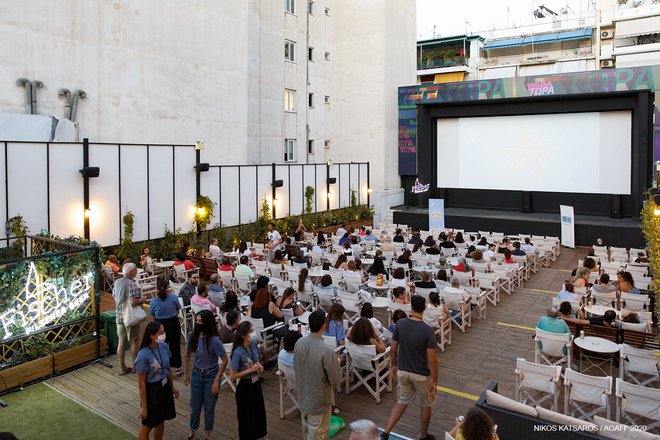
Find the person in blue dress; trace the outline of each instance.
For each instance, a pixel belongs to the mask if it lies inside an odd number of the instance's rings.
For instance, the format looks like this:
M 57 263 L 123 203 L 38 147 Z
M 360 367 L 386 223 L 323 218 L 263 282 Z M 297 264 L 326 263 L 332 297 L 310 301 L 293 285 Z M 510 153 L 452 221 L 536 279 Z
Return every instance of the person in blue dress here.
M 139 416 L 143 425 L 139 433 L 139 440 L 148 440 L 152 430 L 154 430 L 154 439 L 162 440 L 164 432 L 164 421 L 173 419 L 176 415 L 174 402 L 174 398 L 178 398 L 179 392 L 175 385 L 169 362 L 170 352 L 165 340 L 166 337 L 164 327 L 159 321 L 153 321 L 146 326 L 135 363 L 136 371 L 138 375 L 138 381 L 140 401 L 140 412 Z
M 228 364 L 228 358 L 222 342 L 219 337 L 213 313 L 208 310 L 203 310 L 196 314 L 194 331 L 189 335 L 186 347 L 184 385 L 191 385 L 190 394 L 190 433 L 189 440 L 195 439 L 195 433 L 199 427 L 202 405 L 204 408 L 204 425 L 205 439 L 210 439 L 213 430 L 215 409 L 222 377 Z M 190 357 L 194 355 L 194 363 L 191 371 L 190 364 Z
M 250 338 L 253 328 L 250 322 L 245 321 L 240 324 L 237 330 L 231 354 L 230 371 L 230 380 L 240 379 L 236 389 L 235 396 L 237 408 L 238 427 L 240 440 L 255 440 L 267 436 L 267 427 L 265 405 L 261 385 L 260 374 L 265 370 L 260 360 L 260 353 L 256 342 L 252 342 Z
M 174 369 L 173 373 L 177 376 L 183 373 L 181 354 L 181 336 L 180 325 L 178 315 L 181 305 L 177 296 L 172 293 L 168 293 L 169 287 L 169 281 L 164 277 L 157 278 L 157 296 L 151 299 L 149 309 L 150 315 L 155 317 L 155 319 L 161 322 L 165 329 L 166 339 L 171 355 L 170 360 L 170 366 Z

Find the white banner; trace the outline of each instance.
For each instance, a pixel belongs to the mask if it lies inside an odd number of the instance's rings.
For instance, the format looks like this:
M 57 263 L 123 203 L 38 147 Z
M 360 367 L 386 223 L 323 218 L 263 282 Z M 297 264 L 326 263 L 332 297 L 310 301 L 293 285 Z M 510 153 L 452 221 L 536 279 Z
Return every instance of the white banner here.
M 574 216 L 574 211 L 572 206 L 560 205 L 561 227 L 561 245 L 566 247 L 575 248 Z

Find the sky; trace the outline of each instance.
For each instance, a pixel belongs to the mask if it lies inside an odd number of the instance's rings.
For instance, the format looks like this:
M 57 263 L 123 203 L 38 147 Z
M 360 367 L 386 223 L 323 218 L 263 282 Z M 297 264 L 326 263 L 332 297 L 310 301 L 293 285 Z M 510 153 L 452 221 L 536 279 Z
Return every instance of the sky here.
M 588 7 L 589 0 L 436 0 L 417 0 L 417 40 L 434 38 L 434 24 L 435 26 L 435 38 L 457 35 L 476 33 L 486 30 L 510 28 L 516 25 L 521 25 L 532 20 L 532 12 L 542 4 L 558 13 L 568 5 L 577 14 L 580 10 L 580 5 L 585 12 Z

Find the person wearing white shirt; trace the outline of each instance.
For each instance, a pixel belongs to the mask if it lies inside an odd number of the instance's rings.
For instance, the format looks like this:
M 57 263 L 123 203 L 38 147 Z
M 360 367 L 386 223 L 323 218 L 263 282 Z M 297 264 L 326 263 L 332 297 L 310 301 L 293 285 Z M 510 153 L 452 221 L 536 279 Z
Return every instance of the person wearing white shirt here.
M 521 245 L 521 250 L 522 250 L 527 253 L 532 253 L 539 254 L 539 250 L 533 244 L 532 245 L 529 237 L 525 237 L 524 242 L 525 243 Z
M 214 238 L 212 238 L 209 247 L 209 253 L 212 258 L 217 258 L 222 254 L 221 250 L 218 245 L 218 240 Z
M 342 225 L 337 229 L 336 234 L 338 237 L 342 237 L 348 232 Z
M 273 251 L 281 249 L 282 240 L 281 236 L 279 232 L 275 230 L 275 226 L 273 222 L 269 222 L 268 227 L 268 238 L 269 242 L 267 244 L 268 248 Z
M 483 259 L 487 262 L 492 261 L 493 258 L 495 254 L 495 245 L 493 244 L 489 244 L 488 246 L 488 250 L 484 251 L 483 254 Z
M 460 288 L 460 279 L 456 276 L 452 276 L 450 280 L 450 286 L 444 288 L 443 291 L 444 293 L 452 295 L 460 295 L 462 300 L 466 303 L 471 303 L 472 297 L 464 289 Z

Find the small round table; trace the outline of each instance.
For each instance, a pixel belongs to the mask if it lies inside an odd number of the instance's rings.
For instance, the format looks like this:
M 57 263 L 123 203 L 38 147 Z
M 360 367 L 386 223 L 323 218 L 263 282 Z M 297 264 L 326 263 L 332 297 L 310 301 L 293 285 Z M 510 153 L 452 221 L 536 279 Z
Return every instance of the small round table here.
M 576 337 L 573 342 L 580 348 L 580 361 L 579 368 L 581 373 L 585 373 L 592 369 L 596 369 L 607 376 L 607 372 L 601 367 L 609 362 L 609 376 L 612 376 L 613 360 L 613 354 L 619 352 L 620 348 L 616 343 L 603 338 L 591 336 L 585 336 L 584 338 Z M 609 355 L 606 360 L 598 357 L 584 355 L 584 350 L 590 351 L 590 352 Z M 582 365 L 583 358 L 588 358 L 591 362 L 592 365 L 583 370 Z
M 376 280 L 372 280 L 367 283 L 367 285 L 370 289 L 374 290 L 377 295 L 381 295 L 383 292 L 387 292 L 390 288 L 390 283 L 386 281 L 383 281 L 383 283 L 380 287 L 376 284 Z

